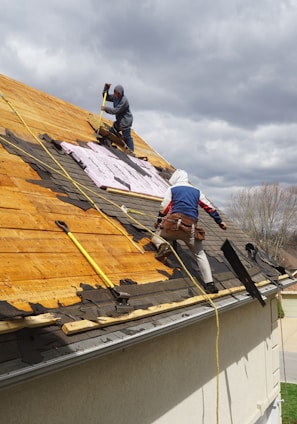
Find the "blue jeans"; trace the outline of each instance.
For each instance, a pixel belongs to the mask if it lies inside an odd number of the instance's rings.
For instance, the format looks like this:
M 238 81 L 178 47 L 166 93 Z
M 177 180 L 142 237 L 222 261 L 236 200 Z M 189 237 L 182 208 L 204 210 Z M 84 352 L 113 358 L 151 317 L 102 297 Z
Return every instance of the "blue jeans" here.
M 125 142 L 131 151 L 134 151 L 134 144 L 133 139 L 131 135 L 131 128 L 129 128 L 122 130 L 121 130 L 115 122 L 112 127 L 108 130 L 112 133 L 118 136 L 119 131 L 121 131 L 123 135 L 123 138 Z
M 131 135 L 131 130 L 129 127 L 128 129 L 122 130 L 123 137 L 125 142 L 128 146 L 131 151 L 134 151 L 134 144 L 133 139 Z

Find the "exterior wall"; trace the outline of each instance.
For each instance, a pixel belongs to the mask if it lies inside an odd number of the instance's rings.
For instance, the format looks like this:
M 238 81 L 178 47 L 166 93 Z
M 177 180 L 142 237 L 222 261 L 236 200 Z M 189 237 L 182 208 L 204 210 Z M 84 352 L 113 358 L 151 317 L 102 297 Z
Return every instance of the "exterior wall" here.
M 215 317 L 110 355 L 22 384 L 2 390 L 0 398 L 1 422 L 12 424 L 79 424 L 84 423 L 133 424 L 203 424 L 216 422 L 216 353 L 215 348 L 216 326 Z M 220 338 L 219 357 L 220 364 L 219 395 L 219 424 L 249 424 L 262 423 L 278 396 L 279 390 L 279 366 L 277 308 L 275 299 L 267 299 L 267 304 L 264 308 L 256 301 L 237 309 L 219 315 Z M 275 419 L 264 423 L 278 424 Z
M 256 424 L 268 424 L 266 423 L 273 424 L 279 424 L 280 422 L 280 403 L 279 399 L 275 399 L 275 401 L 268 407 L 263 415 L 257 420 Z
M 282 305 L 285 313 L 285 317 L 297 317 L 297 292 L 289 292 L 283 291 L 282 294 Z

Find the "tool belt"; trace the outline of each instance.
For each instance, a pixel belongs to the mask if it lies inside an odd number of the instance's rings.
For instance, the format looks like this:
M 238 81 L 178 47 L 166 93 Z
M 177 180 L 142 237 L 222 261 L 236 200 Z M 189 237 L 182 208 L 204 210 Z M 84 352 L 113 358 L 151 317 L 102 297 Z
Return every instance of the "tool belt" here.
M 192 218 L 180 213 L 173 213 L 168 215 L 162 219 L 161 228 L 167 231 L 176 231 L 181 230 L 188 233 L 194 232 L 195 239 L 200 240 L 205 240 L 205 232 L 203 228 L 197 226 L 197 221 Z

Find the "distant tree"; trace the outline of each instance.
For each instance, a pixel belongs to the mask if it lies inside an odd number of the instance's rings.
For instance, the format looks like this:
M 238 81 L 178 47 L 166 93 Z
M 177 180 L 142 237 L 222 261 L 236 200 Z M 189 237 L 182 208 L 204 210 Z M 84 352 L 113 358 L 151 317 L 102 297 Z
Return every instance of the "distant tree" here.
M 285 246 L 285 250 L 289 253 L 296 257 L 297 259 L 297 228 L 295 230 L 290 237 Z M 297 227 L 297 224 L 296 226 Z
M 244 232 L 248 234 L 251 239 L 265 250 L 273 259 L 277 259 L 279 251 L 283 247 L 296 231 L 297 201 L 297 185 L 293 185 L 289 187 L 283 187 L 277 183 L 272 184 L 264 183 L 261 186 L 244 188 L 232 194 L 228 209 L 228 214 Z

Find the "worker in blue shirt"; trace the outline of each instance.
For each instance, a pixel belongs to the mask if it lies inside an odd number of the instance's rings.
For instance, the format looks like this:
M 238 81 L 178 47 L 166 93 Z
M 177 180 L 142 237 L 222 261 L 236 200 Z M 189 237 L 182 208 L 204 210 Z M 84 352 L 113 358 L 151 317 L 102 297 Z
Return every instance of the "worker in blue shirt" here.
M 171 251 L 169 244 L 163 241 L 183 240 L 193 254 L 196 260 L 202 276 L 204 289 L 208 293 L 217 293 L 218 290 L 214 283 L 210 266 L 208 259 L 203 249 L 203 245 L 202 240 L 198 238 L 197 227 L 199 212 L 199 207 L 203 208 L 214 220 L 218 224 L 221 229 L 226 230 L 227 227 L 217 211 L 201 191 L 189 183 L 187 172 L 179 169 L 174 172 L 169 181 L 171 186 L 166 191 L 160 207 L 159 217 L 155 223 L 156 232 L 151 241 L 157 249 L 156 258 L 162 262 L 170 255 Z

